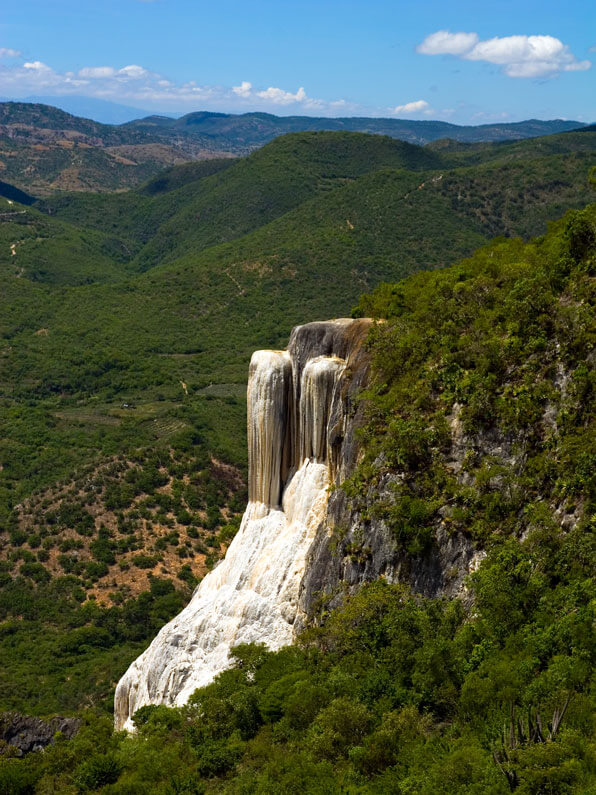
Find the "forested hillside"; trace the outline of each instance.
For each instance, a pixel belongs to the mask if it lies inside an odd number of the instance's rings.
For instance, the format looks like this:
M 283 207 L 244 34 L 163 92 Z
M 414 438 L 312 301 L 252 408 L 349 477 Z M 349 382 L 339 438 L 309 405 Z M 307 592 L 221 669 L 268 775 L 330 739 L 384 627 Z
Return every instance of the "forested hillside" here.
M 362 462 L 344 489 L 365 522 L 379 516 L 415 564 L 432 543 L 437 520 L 447 534 L 464 533 L 477 550 L 477 565 L 460 600 L 427 599 L 384 580 L 365 586 L 329 615 L 323 599 L 317 622 L 301 636 L 299 645 L 274 653 L 250 645 L 236 648 L 235 664 L 181 708 L 145 707 L 136 714 L 137 736 L 112 735 L 108 718 L 89 710 L 79 736 L 21 760 L 3 759 L 0 780 L 4 792 L 59 791 L 230 793 L 310 792 L 397 793 L 590 793 L 596 787 L 594 703 L 595 624 L 594 547 L 596 406 L 592 362 L 595 341 L 596 205 L 567 213 L 543 237 L 527 242 L 498 238 L 455 265 L 382 285 L 361 300 L 354 313 L 378 317 L 368 342 L 373 365 L 369 387 L 363 395 Z M 126 606 L 105 614 L 86 603 L 79 609 L 87 618 L 60 640 L 63 655 L 86 654 L 94 643 L 106 661 L 126 629 Z M 145 609 L 150 624 L 168 589 L 154 579 Z M 366 556 L 366 536 L 342 552 L 342 527 L 336 527 L 339 554 Z M 20 635 L 14 619 L 3 624 L 8 645 Z M 389 475 L 396 485 L 391 496 L 376 491 Z M 40 599 L 51 584 L 34 589 Z
M 417 270 L 446 266 L 496 234 L 529 234 L 544 231 L 546 220 L 590 198 L 586 175 L 592 155 L 585 150 L 594 133 L 567 134 L 568 153 L 489 162 L 485 165 L 443 169 L 438 155 L 392 139 L 341 133 L 312 133 L 277 140 L 245 160 L 230 165 L 225 161 L 181 167 L 138 191 L 109 197 L 72 195 L 26 207 L 5 202 L 0 257 L 6 276 L 2 298 L 2 391 L 12 421 L 7 428 L 0 479 L 4 516 L 34 488 L 47 488 L 88 460 L 90 448 L 107 455 L 126 454 L 132 438 L 140 445 L 167 444 L 174 410 L 180 416 L 176 429 L 203 428 L 211 451 L 241 465 L 244 460 L 243 393 L 248 357 L 254 348 L 280 345 L 295 323 L 346 313 L 364 291 Z M 37 442 L 42 429 L 46 442 L 42 448 Z
M 388 371 L 377 370 L 396 406 L 407 392 L 433 423 L 443 407 L 434 403 L 436 389 L 449 387 L 467 423 L 495 415 L 502 421 L 529 422 L 549 375 L 530 371 L 493 405 L 486 396 L 507 371 L 532 354 L 547 367 L 539 333 L 522 325 L 514 340 L 484 308 L 479 321 L 495 329 L 486 364 L 465 327 L 486 292 L 496 306 L 513 300 L 521 322 L 544 292 L 542 283 L 527 287 L 528 309 L 519 309 L 514 263 L 537 263 L 571 239 L 559 226 L 539 245 L 504 239 L 474 258 L 475 265 L 443 270 L 494 238 L 544 234 L 548 221 L 591 200 L 588 169 L 594 163 L 595 133 L 587 130 L 509 144 L 416 146 L 389 138 L 352 133 L 301 133 L 279 138 L 245 159 L 222 158 L 174 166 L 135 190 L 112 194 L 64 193 L 36 201 L 5 189 L 0 204 L 0 432 L 0 620 L 1 644 L 0 706 L 42 715 L 91 707 L 109 711 L 115 680 L 163 624 L 182 607 L 195 583 L 216 563 L 236 531 L 244 500 L 246 375 L 250 353 L 256 348 L 284 346 L 293 324 L 348 314 L 362 294 L 420 271 L 433 272 L 407 281 L 404 288 L 384 287 L 360 303 L 360 312 L 389 318 L 373 344 L 386 353 Z M 454 490 L 455 510 L 444 519 L 484 544 L 500 521 L 508 533 L 517 532 L 512 516 L 493 493 Z M 398 463 L 405 454 L 382 437 L 383 426 L 407 430 L 424 462 L 442 437 L 439 420 L 432 440 L 410 416 L 393 418 L 382 390 L 370 395 L 375 410 L 366 439 L 371 454 Z M 425 547 L 430 522 L 437 522 L 440 494 L 421 500 L 428 484 L 416 469 L 403 504 L 388 508 L 401 544 Z M 591 214 L 585 214 L 586 244 L 569 255 L 581 263 L 550 284 L 545 316 L 556 302 L 571 307 L 567 286 L 585 287 L 578 274 L 589 271 Z M 407 307 L 415 365 L 435 371 L 431 356 L 456 356 L 435 384 L 404 368 L 396 330 Z M 543 493 L 550 476 L 537 459 L 526 483 L 529 493 Z M 498 463 L 475 463 L 478 479 L 509 478 Z M 462 322 L 433 335 L 444 314 L 452 314 L 462 301 Z M 468 295 L 465 273 L 495 264 Z M 576 301 L 581 318 L 590 311 L 590 292 Z M 581 497 L 562 504 L 569 514 L 585 505 Z M 560 452 L 563 462 L 575 460 L 572 442 Z M 573 355 L 587 355 L 589 340 L 583 340 Z M 407 381 L 390 382 L 399 370 Z M 518 493 L 510 503 L 521 511 Z
M 0 102 L 0 170 L 5 180 L 34 195 L 44 196 L 67 191 L 89 192 L 125 190 L 137 186 L 166 167 L 178 163 L 248 154 L 275 138 L 292 132 L 329 130 L 374 133 L 422 145 L 440 138 L 469 142 L 512 141 L 582 128 L 582 123 L 562 120 L 545 121 L 533 120 L 509 124 L 495 124 L 466 127 L 435 121 L 414 121 L 394 119 L 282 117 L 261 113 L 235 115 L 202 112 L 190 113 L 178 119 L 161 116 L 151 116 L 124 124 L 110 125 L 73 115 L 50 105 L 30 102 Z

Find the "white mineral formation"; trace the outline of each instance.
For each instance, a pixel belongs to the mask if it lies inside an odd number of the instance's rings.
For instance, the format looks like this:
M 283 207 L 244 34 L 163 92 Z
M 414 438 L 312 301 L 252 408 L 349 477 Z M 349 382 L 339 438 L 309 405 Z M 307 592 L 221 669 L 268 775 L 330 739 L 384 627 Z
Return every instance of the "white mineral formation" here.
M 346 355 L 342 334 L 351 321 L 341 320 L 298 327 L 293 333 L 289 351 L 256 351 L 251 360 L 247 394 L 248 410 L 249 500 L 240 528 L 222 562 L 202 580 L 187 607 L 160 631 L 147 650 L 133 663 L 118 684 L 115 696 L 115 728 L 133 729 L 132 715 L 145 704 L 182 705 L 196 689 L 209 683 L 217 673 L 229 666 L 229 650 L 238 643 L 264 643 L 273 650 L 291 642 L 298 609 L 298 596 L 307 554 L 325 514 L 330 477 L 329 424 L 335 399 L 336 406 L 346 360 L 334 354 Z

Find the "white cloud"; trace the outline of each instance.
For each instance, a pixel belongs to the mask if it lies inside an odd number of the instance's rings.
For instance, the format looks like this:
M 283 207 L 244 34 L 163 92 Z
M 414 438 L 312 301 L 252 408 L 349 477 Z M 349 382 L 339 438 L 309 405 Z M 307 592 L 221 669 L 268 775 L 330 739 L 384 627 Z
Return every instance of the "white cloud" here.
M 309 100 L 303 87 L 300 87 L 295 94 L 276 87 L 270 87 L 265 90 L 257 91 L 256 94 L 259 98 L 267 100 L 274 104 L 285 105 L 296 103 L 303 103 L 308 100 Z
M 232 88 L 233 92 L 238 96 L 243 97 L 250 97 L 252 92 L 252 84 L 247 81 L 242 81 L 240 85 Z
M 421 99 L 422 100 L 413 101 L 397 106 L 391 111 L 395 114 L 399 114 L 403 113 L 408 114 L 423 114 L 427 115 L 433 112 L 428 102 Z
M 124 67 L 117 71 L 117 75 L 127 78 L 135 79 L 139 79 L 148 75 L 149 75 L 149 72 L 141 66 L 132 64 Z
M 37 72 L 48 72 L 52 71 L 51 68 L 42 62 L 38 61 L 34 61 L 32 62 L 25 62 L 23 66 L 25 70 L 31 70 Z
M 302 111 L 314 111 L 326 114 L 336 114 L 342 112 L 356 111 L 357 107 L 343 99 L 330 101 L 314 98 L 307 95 L 304 87 L 299 87 L 295 93 L 278 87 L 271 86 L 266 89 L 257 89 L 248 81 L 242 81 L 240 85 L 232 87 L 233 93 L 244 102 L 252 106 L 259 105 L 263 107 L 272 106 L 280 106 L 299 105 Z
M 470 52 L 465 55 L 466 59 L 487 61 L 504 67 L 504 71 L 511 77 L 534 77 L 552 74 L 563 71 L 575 71 L 588 69 L 592 64 L 588 61 L 578 61 L 566 45 L 558 39 L 551 36 L 539 35 L 530 36 L 517 35 L 502 38 L 496 37 L 489 40 L 478 42 Z
M 83 67 L 76 71 L 59 72 L 41 61 L 29 61 L 19 65 L 0 64 L 0 95 L 15 98 L 42 93 L 48 96 L 58 96 L 83 93 L 87 96 L 135 105 L 140 108 L 171 110 L 186 112 L 201 108 L 221 111 L 276 110 L 291 108 L 299 112 L 315 112 L 321 115 L 338 115 L 358 111 L 359 107 L 342 99 L 329 101 L 308 96 L 303 86 L 294 92 L 278 87 L 260 88 L 245 80 L 233 87 L 201 85 L 194 80 L 176 83 L 137 64 L 131 64 L 121 67 L 108 65 Z
M 456 56 L 466 60 L 483 61 L 500 66 L 503 72 L 510 77 L 523 78 L 552 77 L 562 72 L 583 71 L 591 68 L 591 62 L 587 60 L 579 61 L 565 44 L 558 39 L 548 35 L 516 35 L 504 37 L 495 37 L 482 41 L 476 33 L 454 33 L 442 30 L 427 36 L 417 48 L 418 53 L 432 55 L 446 54 Z
M 22 52 L 16 49 L 0 47 L 0 58 L 17 58 L 22 56 Z
M 100 67 L 85 67 L 78 71 L 79 76 L 85 78 L 107 78 L 115 75 L 116 71 L 112 66 L 102 66 Z
M 476 45 L 479 40 L 478 34 L 474 33 L 466 33 L 462 32 L 454 33 L 445 30 L 441 30 L 427 36 L 416 48 L 416 51 L 421 54 L 434 55 L 440 54 L 461 55 L 468 52 Z

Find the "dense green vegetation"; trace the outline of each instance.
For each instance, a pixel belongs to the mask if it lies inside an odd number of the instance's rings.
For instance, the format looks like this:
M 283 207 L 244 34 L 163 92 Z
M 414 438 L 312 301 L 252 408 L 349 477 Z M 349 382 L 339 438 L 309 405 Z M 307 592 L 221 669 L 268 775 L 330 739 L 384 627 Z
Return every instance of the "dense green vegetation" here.
M 234 668 L 219 675 L 213 684 L 196 691 L 185 708 L 145 707 L 136 713 L 137 736 L 112 735 L 108 719 L 89 712 L 79 737 L 24 760 L 4 759 L 0 766 L 0 793 L 46 792 L 165 793 L 415 793 L 421 795 L 441 793 L 589 793 L 596 784 L 593 674 L 595 649 L 594 524 L 564 534 L 539 527 L 523 542 L 510 538 L 496 545 L 473 578 L 474 616 L 467 617 L 461 603 L 419 600 L 397 587 L 380 582 L 365 587 L 319 629 L 305 633 L 299 646 L 271 654 L 258 647 L 237 647 Z M 109 643 L 105 635 L 77 632 L 67 653 L 81 641 Z
M 595 454 L 596 418 L 591 367 L 596 328 L 594 316 L 595 228 L 596 206 L 570 214 L 552 227 L 548 235 L 531 243 L 499 239 L 456 266 L 440 272 L 419 274 L 397 285 L 385 285 L 361 300 L 358 312 L 387 319 L 371 333 L 375 378 L 367 396 L 368 425 L 361 431 L 366 457 L 348 488 L 356 501 L 370 502 L 371 486 L 390 470 L 404 474 L 394 500 L 377 502 L 371 510 L 386 518 L 400 538 L 417 550 L 432 540 L 433 520 L 448 522 L 450 532 L 463 531 L 481 544 L 520 533 L 537 525 L 558 521 L 569 527 L 596 511 L 596 493 L 590 473 Z
M 80 737 L 24 760 L 2 759 L 0 792 L 64 791 L 147 792 L 506 792 L 539 793 L 589 792 L 596 787 L 593 712 L 594 615 L 595 411 L 591 358 L 595 339 L 596 207 L 571 212 L 532 243 L 511 236 L 543 232 L 549 219 L 588 200 L 593 132 L 519 144 L 474 165 L 479 150 L 421 149 L 388 139 L 346 134 L 294 135 L 274 142 L 246 160 L 178 167 L 134 192 L 109 196 L 62 196 L 28 207 L 2 200 L 0 328 L 0 706 L 40 714 L 90 708 Z M 237 665 L 180 710 L 146 709 L 137 717 L 138 737 L 113 736 L 106 716 L 116 679 L 166 620 L 180 609 L 197 580 L 233 538 L 242 501 L 241 474 L 245 463 L 244 389 L 248 356 L 255 347 L 282 347 L 293 324 L 344 313 L 365 292 L 356 312 L 383 319 L 370 336 L 374 376 L 365 400 L 364 460 L 345 489 L 364 517 L 382 517 L 413 561 L 432 545 L 435 529 L 462 535 L 487 552 L 462 603 L 424 600 L 397 587 L 372 584 L 304 636 L 299 647 L 274 654 L 246 648 L 237 652 Z M 388 474 L 399 482 L 391 499 L 375 495 L 376 484 Z M 495 234 L 505 235 L 449 268 Z
M 122 606 L 102 607 L 93 600 L 87 600 L 79 578 L 71 573 L 45 580 L 38 577 L 35 586 L 26 570 L 22 575 L 12 579 L 3 571 L 0 595 L 1 636 L 0 651 L 0 698 L 5 709 L 17 709 L 32 714 L 73 713 L 85 705 L 98 706 L 106 713 L 112 709 L 114 687 L 124 667 L 138 655 L 165 622 L 181 610 L 188 598 L 189 590 L 164 578 L 152 578 L 150 588 L 136 597 L 128 599 Z M 40 564 L 28 563 L 29 568 Z

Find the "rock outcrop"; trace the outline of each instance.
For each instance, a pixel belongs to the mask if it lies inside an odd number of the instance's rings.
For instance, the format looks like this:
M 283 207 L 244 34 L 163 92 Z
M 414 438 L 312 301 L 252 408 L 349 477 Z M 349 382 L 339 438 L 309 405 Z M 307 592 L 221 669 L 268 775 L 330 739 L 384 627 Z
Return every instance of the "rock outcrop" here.
M 363 421 L 363 410 L 356 398 L 368 381 L 369 357 L 364 343 L 372 321 L 343 319 L 296 326 L 285 351 L 256 351 L 251 360 L 248 387 L 249 502 L 239 530 L 224 559 L 199 585 L 186 609 L 162 629 L 151 645 L 130 667 L 118 685 L 115 698 L 115 727 L 133 729 L 132 716 L 141 706 L 152 703 L 183 705 L 195 689 L 205 685 L 230 664 L 229 649 L 240 643 L 264 643 L 273 650 L 290 643 L 308 621 L 317 621 L 322 608 L 334 607 L 363 583 L 383 576 L 390 582 L 404 582 L 426 596 L 465 595 L 465 577 L 479 558 L 471 542 L 461 533 L 448 532 L 440 521 L 435 530 L 435 544 L 422 557 L 412 558 L 381 519 L 363 515 L 338 487 L 352 474 L 360 458 L 357 431 Z M 376 497 L 391 497 L 400 474 L 386 473 L 377 488 Z M 456 459 L 462 446 L 454 428 L 453 455 Z
M 24 715 L 14 712 L 0 713 L 0 742 L 10 746 L 12 755 L 22 756 L 28 753 L 41 750 L 54 742 L 55 735 L 59 732 L 67 739 L 71 739 L 78 731 L 81 725 L 81 720 L 76 718 L 56 717 L 46 720 L 39 718 Z
M 444 596 L 466 596 L 465 579 L 471 569 L 475 567 L 479 556 L 470 539 L 461 533 L 448 532 L 443 521 L 435 527 L 435 544 L 423 555 L 415 558 L 407 552 L 381 518 L 365 516 L 351 502 L 339 485 L 354 473 L 359 460 L 360 448 L 356 433 L 364 420 L 363 405 L 358 403 L 357 396 L 367 384 L 369 373 L 369 358 L 363 346 L 356 346 L 351 354 L 350 377 L 345 378 L 341 401 L 336 401 L 334 408 L 336 415 L 330 422 L 330 446 L 335 455 L 332 469 L 334 489 L 330 493 L 325 517 L 309 550 L 300 589 L 298 617 L 317 622 L 322 608 L 326 611 L 339 605 L 345 597 L 363 584 L 383 577 L 390 583 L 405 582 L 416 592 L 429 597 Z M 386 473 L 377 488 L 375 497 L 393 501 L 400 474 Z M 460 440 L 457 427 L 453 429 L 452 455 L 454 459 L 464 456 L 467 446 Z M 344 336 L 349 337 L 351 331 L 347 326 Z
M 250 362 L 248 391 L 249 501 L 240 528 L 223 561 L 200 583 L 187 607 L 159 633 L 148 649 L 132 664 L 117 686 L 115 698 L 115 727 L 133 729 L 132 717 L 137 709 L 149 703 L 184 704 L 195 689 L 208 683 L 215 675 L 229 665 L 229 649 L 240 643 L 262 642 L 274 650 L 293 641 L 296 629 L 305 623 L 300 594 L 309 550 L 325 523 L 330 483 L 341 480 L 346 462 L 354 458 L 356 449 L 351 426 L 354 416 L 351 400 L 358 382 L 363 382 L 367 365 L 362 346 L 371 321 L 344 319 L 308 324 L 293 329 L 287 351 L 257 351 Z

